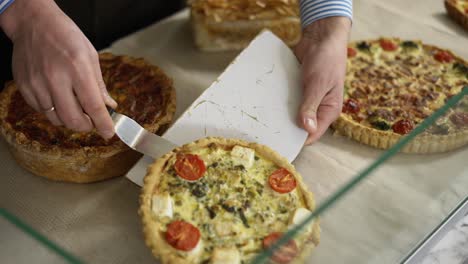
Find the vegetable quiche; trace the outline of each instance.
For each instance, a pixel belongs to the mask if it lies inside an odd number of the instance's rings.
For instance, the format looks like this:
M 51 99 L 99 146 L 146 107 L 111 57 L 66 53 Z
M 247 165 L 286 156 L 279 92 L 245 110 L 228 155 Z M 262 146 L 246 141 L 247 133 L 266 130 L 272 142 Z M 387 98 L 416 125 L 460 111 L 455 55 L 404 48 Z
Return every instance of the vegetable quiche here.
M 454 20 L 467 30 L 468 30 L 468 0 L 445 0 L 444 2 L 448 15 Z
M 162 263 L 203 263 L 224 264 L 247 263 L 265 248 L 270 246 L 285 232 L 299 223 L 313 211 L 315 206 L 312 193 L 308 192 L 301 178 L 292 165 L 273 151 L 265 146 L 233 139 L 215 138 L 205 138 L 176 149 L 157 160 L 149 169 L 144 181 L 144 185 L 140 201 L 141 205 L 139 212 L 142 217 L 146 242 L 156 257 L 161 259 Z M 302 261 L 308 251 L 318 245 L 320 232 L 318 221 L 314 221 L 293 240 L 289 241 L 272 256 L 272 263 L 296 263 Z
M 339 133 L 371 146 L 385 149 L 390 147 L 444 104 L 448 98 L 460 92 L 468 83 L 468 63 L 447 50 L 424 44 L 419 41 L 404 41 L 394 38 L 380 38 L 382 39 L 351 43 L 348 48 L 348 60 L 343 107 L 341 115 L 333 126 Z M 448 151 L 465 145 L 468 141 L 468 110 L 462 106 L 451 110 L 446 116 L 438 121 L 437 125 L 426 131 L 410 143 L 403 151 L 413 153 L 428 153 Z
M 25 103 L 14 82 L 9 82 L 0 94 L 0 132 L 7 142 L 13 156 L 20 165 L 35 174 L 54 180 L 83 183 L 97 181 L 123 175 L 137 160 L 142 155 L 129 148 L 115 136 L 107 141 L 100 137 L 95 131 L 88 133 L 77 133 L 63 127 L 54 127 L 43 114 L 36 112 Z M 100 61 L 103 78 L 110 95 L 117 101 L 118 105 L 117 111 L 131 117 L 150 131 L 160 133 L 171 122 L 175 109 L 175 91 L 172 85 L 172 80 L 165 75 L 161 69 L 148 63 L 144 60 L 123 56 L 118 56 L 108 53 L 101 53 Z

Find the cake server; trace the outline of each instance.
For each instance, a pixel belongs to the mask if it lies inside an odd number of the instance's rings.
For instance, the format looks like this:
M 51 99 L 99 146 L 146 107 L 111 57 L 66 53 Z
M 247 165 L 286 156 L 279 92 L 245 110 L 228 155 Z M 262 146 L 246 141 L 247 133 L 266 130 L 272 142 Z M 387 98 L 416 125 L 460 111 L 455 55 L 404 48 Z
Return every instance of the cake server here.
M 122 141 L 131 148 L 137 151 L 153 158 L 157 158 L 169 152 L 178 146 L 177 145 L 161 137 L 146 130 L 136 122 L 136 121 L 125 115 L 118 113 L 111 109 L 108 109 L 114 123 L 115 132 Z

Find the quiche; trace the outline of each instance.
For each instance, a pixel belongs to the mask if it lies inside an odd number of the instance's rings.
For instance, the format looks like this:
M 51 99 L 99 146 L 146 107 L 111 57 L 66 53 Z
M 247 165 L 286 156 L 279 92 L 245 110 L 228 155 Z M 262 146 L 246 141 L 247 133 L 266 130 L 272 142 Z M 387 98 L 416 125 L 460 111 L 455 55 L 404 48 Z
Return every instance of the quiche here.
M 109 140 L 104 140 L 94 131 L 87 133 L 80 133 L 74 132 L 64 127 L 55 127 L 48 120 L 44 114 L 36 112 L 24 101 L 14 82 L 9 82 L 0 94 L 0 132 L 8 144 L 10 151 L 18 164 L 34 174 L 54 180 L 82 183 L 92 182 L 123 175 L 128 171 L 141 155 L 129 148 L 115 136 Z M 118 103 L 117 111 L 132 118 L 151 132 L 160 133 L 170 124 L 175 110 L 175 91 L 172 84 L 172 80 L 159 68 L 150 64 L 144 60 L 123 56 L 117 56 L 110 53 L 101 53 L 100 62 L 104 81 L 110 94 Z
M 156 257 L 161 259 L 162 263 L 202 263 L 227 264 L 248 263 L 265 248 L 270 246 L 288 230 L 304 220 L 315 208 L 313 194 L 307 190 L 300 175 L 288 161 L 266 146 L 234 139 L 216 138 L 205 138 L 175 149 L 157 160 L 148 170 L 140 199 L 140 211 L 146 243 Z M 303 261 L 307 253 L 318 244 L 320 232 L 318 220 L 307 226 L 294 240 L 288 241 L 285 245 L 275 252 L 271 259 L 273 263 L 295 263 Z
M 411 131 L 426 118 L 439 108 L 444 105 L 448 98 L 461 92 L 464 86 L 468 85 L 468 63 L 447 50 L 424 44 L 419 41 L 405 41 L 395 38 L 382 38 L 375 40 L 359 41 L 348 45 L 348 56 L 343 107 L 341 115 L 333 125 L 337 132 L 351 138 L 374 147 L 386 149 L 392 146 L 403 136 Z M 416 153 L 431 153 L 448 151 L 465 145 L 468 141 L 468 110 L 462 106 L 450 110 L 446 117 L 438 120 L 437 128 L 428 129 L 404 148 L 403 152 Z
M 444 3 L 448 14 L 452 19 L 458 23 L 467 30 L 468 30 L 468 0 L 445 0 Z
M 299 42 L 301 35 L 301 29 L 299 13 L 299 0 L 251 0 L 190 0 L 189 2 L 191 13 L 191 24 L 193 31 L 193 35 L 196 46 L 200 49 L 206 51 L 239 50 L 245 48 L 263 29 L 268 29 L 280 38 L 291 47 L 295 45 Z

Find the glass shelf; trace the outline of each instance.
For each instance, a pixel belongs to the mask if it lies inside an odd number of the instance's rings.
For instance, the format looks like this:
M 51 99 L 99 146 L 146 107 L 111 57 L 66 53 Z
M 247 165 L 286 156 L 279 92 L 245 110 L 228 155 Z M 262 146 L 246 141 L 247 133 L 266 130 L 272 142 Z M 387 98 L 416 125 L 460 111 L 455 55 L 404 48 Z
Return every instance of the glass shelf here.
M 419 242 L 445 219 L 456 205 L 468 196 L 468 166 L 467 162 L 468 148 L 465 146 L 457 150 L 446 153 L 426 155 L 403 154 L 399 151 L 407 144 L 429 129 L 434 130 L 434 125 L 444 118 L 449 111 L 468 112 L 468 86 L 461 93 L 454 96 L 440 109 L 389 150 L 376 152 L 381 154 L 371 158 L 371 162 L 337 189 L 327 188 L 325 182 L 321 182 L 322 188 L 328 190 L 329 195 L 321 195 L 318 200 L 318 206 L 312 215 L 301 225 L 286 234 L 283 242 L 299 233 L 311 221 L 316 217 L 320 217 L 321 229 L 321 242 L 307 259 L 306 263 L 400 263 Z M 7 256 L 7 263 L 35 262 L 48 263 L 83 263 L 79 259 L 87 259 L 85 255 L 76 257 L 38 232 L 2 208 L 0 222 L 3 237 L 0 247 L 0 255 Z M 256 258 L 255 263 L 266 263 L 272 251 L 265 251 Z M 310 188 L 321 193 L 314 181 L 319 175 L 305 180 Z M 116 248 L 106 245 L 107 254 L 111 256 Z M 144 247 L 142 242 L 138 247 Z

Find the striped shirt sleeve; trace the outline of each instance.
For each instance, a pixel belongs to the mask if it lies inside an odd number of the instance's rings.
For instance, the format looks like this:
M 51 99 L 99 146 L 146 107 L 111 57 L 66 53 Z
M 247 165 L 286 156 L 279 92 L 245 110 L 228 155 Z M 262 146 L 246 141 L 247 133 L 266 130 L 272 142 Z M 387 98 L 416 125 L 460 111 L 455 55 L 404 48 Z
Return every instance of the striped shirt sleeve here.
M 300 10 L 301 16 L 302 26 L 305 27 L 318 20 L 323 18 L 337 16 L 341 16 L 348 17 L 352 20 L 352 0 L 300 0 Z
M 0 0 L 0 14 L 2 14 L 8 7 L 8 6 L 14 2 L 14 0 Z

